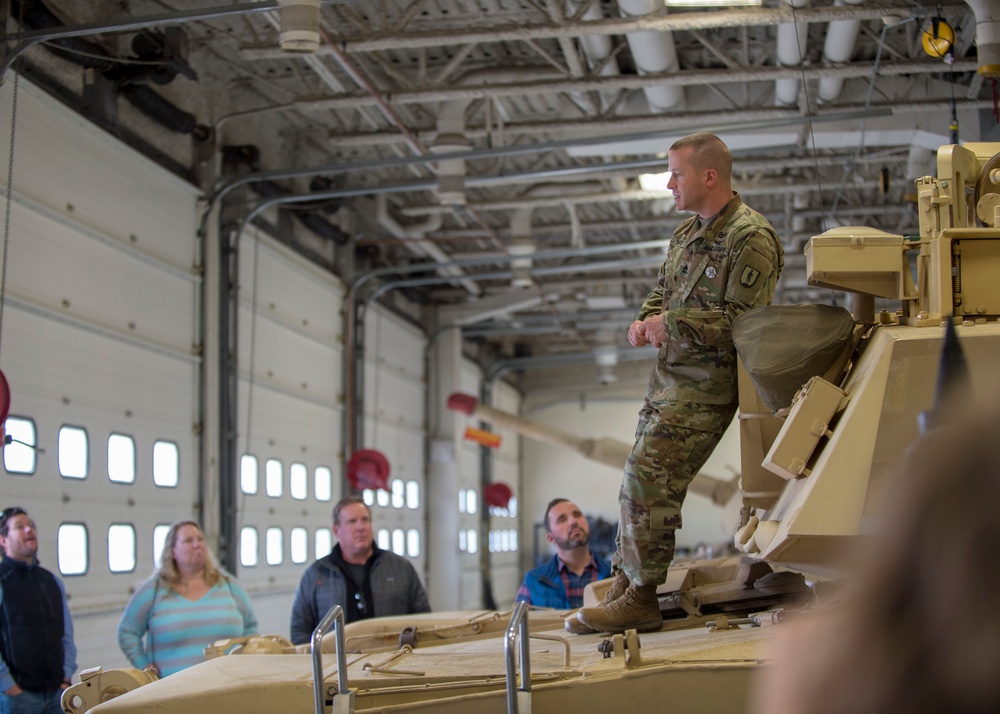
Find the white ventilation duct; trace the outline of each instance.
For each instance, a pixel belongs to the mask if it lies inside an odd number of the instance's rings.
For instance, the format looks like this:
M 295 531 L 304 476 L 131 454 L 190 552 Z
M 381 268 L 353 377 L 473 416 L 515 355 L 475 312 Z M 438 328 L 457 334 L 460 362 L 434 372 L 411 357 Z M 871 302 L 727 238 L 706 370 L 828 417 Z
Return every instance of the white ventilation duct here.
M 591 69 L 602 65 L 598 75 L 605 77 L 619 75 L 617 63 L 604 61 L 611 55 L 613 48 L 611 37 L 607 35 L 598 35 L 583 35 L 579 40 Z M 580 20 L 591 22 L 599 22 L 605 19 L 598 2 L 589 2 Z M 570 4 L 574 9 L 578 8 L 581 2 L 575 0 Z
M 860 20 L 838 20 L 830 23 L 828 28 L 823 51 L 823 58 L 826 63 L 845 63 L 851 60 L 860 26 Z M 841 93 L 844 82 L 843 78 L 833 77 L 824 77 L 819 80 L 818 97 L 820 102 L 831 102 L 837 99 Z M 836 0 L 835 5 L 858 5 L 865 0 Z
M 534 284 L 530 274 L 532 263 L 531 257 L 536 249 L 532 227 L 533 213 L 538 204 L 517 208 L 512 215 L 510 225 L 510 244 L 508 249 L 510 254 L 518 257 L 511 263 L 513 275 L 512 283 L 514 287 L 523 288 Z M 527 190 L 522 197 L 538 198 L 543 197 L 565 197 L 575 195 L 589 195 L 604 189 L 602 183 L 595 181 L 572 184 L 538 184 Z M 570 214 L 571 236 L 571 244 L 574 248 L 583 247 L 582 228 L 572 202 L 565 202 L 565 207 Z
M 532 218 L 533 208 L 528 207 L 518 209 L 513 213 L 510 225 L 511 239 L 508 251 L 513 256 L 518 256 L 511 262 L 512 278 L 512 286 L 521 289 L 534 285 L 530 272 L 532 265 L 531 257 L 536 249 L 532 233 Z
M 396 238 L 405 240 L 408 248 L 416 254 L 430 258 L 440 263 L 449 263 L 453 259 L 432 242 L 424 239 L 427 234 L 439 229 L 443 221 L 441 213 L 431 214 L 421 223 L 404 226 L 397 222 L 389 213 L 387 194 L 378 192 L 375 196 L 376 210 L 375 220 Z M 453 265 L 438 269 L 442 274 L 455 277 L 455 282 L 461 285 L 474 295 L 482 294 L 482 290 L 475 282 L 465 277 L 461 270 Z
M 396 221 L 389 213 L 387 194 L 380 192 L 375 195 L 376 207 L 376 221 L 388 230 L 394 237 L 402 239 L 417 239 L 424 238 L 427 234 L 438 230 L 441 226 L 443 221 L 442 214 L 438 212 L 428 215 L 424 221 L 404 226 Z M 442 253 L 443 262 L 450 262 L 452 258 Z M 429 256 L 437 258 L 440 256 Z
M 976 18 L 976 42 L 979 66 L 978 71 L 980 75 L 989 78 L 1000 78 L 1000 3 L 995 0 L 965 0 L 972 9 Z
M 809 197 L 807 193 L 801 192 L 792 193 L 791 200 L 793 209 L 791 223 L 793 234 L 802 234 L 806 229 L 806 219 L 800 214 L 809 208 Z
M 319 47 L 320 38 L 319 31 L 320 9 L 320 0 L 278 0 L 279 17 L 280 21 L 279 38 L 279 44 L 282 50 L 297 52 L 315 52 Z
M 640 75 L 655 73 L 675 72 L 679 71 L 679 63 L 671 32 L 641 31 L 627 34 L 626 38 L 635 64 Z M 660 85 L 643 89 L 651 113 L 661 112 L 681 108 L 684 101 L 684 88 L 676 85 Z M 623 16 L 643 16 L 665 12 L 665 6 L 662 0 L 619 0 L 618 5 Z
M 617 62 L 609 59 L 613 50 L 613 46 L 610 35 L 583 35 L 579 39 L 588 67 L 592 70 L 596 67 L 600 67 L 597 76 L 604 77 L 612 77 L 620 74 Z M 580 19 L 589 22 L 598 22 L 606 20 L 598 2 L 589 2 Z M 602 102 L 605 107 L 609 106 L 614 100 L 617 92 L 601 92 Z M 575 13 L 581 3 L 575 0 L 569 4 Z
M 778 65 L 784 67 L 799 67 L 806 52 L 808 22 L 781 23 L 777 29 L 777 40 L 776 55 Z M 798 104 L 799 88 L 800 83 L 799 79 L 778 79 L 775 84 L 775 103 L 779 106 L 794 106 Z M 810 0 L 784 0 L 785 3 L 793 8 L 801 8 L 809 5 Z
M 473 98 L 464 98 L 443 103 L 437 124 L 437 133 L 434 142 L 430 147 L 430 152 L 440 154 L 465 150 L 471 146 L 465 134 L 465 113 Z M 490 69 L 470 72 L 455 81 L 456 85 L 461 86 L 478 83 L 488 85 L 490 81 L 505 83 L 561 77 L 553 67 L 516 67 L 514 68 Z M 438 200 L 443 205 L 457 206 L 465 205 L 464 179 L 465 175 L 465 162 L 461 160 L 446 160 L 438 162 L 437 168 L 438 182 Z
M 465 126 L 465 111 L 471 99 L 444 103 L 437 124 L 437 134 L 430 151 L 437 154 L 468 150 L 471 144 L 464 134 Z M 465 204 L 464 178 L 465 174 L 465 162 L 461 160 L 445 160 L 438 162 L 438 199 L 441 205 L 458 206 Z

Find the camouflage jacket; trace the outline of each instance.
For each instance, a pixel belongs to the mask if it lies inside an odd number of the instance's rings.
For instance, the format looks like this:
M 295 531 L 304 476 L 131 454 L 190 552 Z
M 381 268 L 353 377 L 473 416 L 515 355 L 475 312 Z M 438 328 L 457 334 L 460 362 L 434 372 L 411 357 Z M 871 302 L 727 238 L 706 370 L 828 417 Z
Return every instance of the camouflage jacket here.
M 731 322 L 742 312 L 771 303 L 784 262 L 780 239 L 764 217 L 743 204 L 737 193 L 721 212 L 700 228 L 697 215 L 685 221 L 675 231 L 665 260 L 660 269 L 656 287 L 649 293 L 637 317 L 640 321 L 655 313 L 662 313 L 667 335 L 651 373 L 647 401 L 653 403 L 676 401 L 723 405 L 736 404 L 736 354 L 731 335 Z

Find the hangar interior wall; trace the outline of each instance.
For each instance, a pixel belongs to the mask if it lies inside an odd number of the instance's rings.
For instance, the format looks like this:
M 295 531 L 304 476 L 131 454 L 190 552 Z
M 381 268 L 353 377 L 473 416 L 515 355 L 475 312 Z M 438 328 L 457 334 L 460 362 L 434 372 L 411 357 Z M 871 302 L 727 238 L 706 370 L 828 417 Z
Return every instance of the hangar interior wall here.
M 198 496 L 198 322 L 201 279 L 196 267 L 200 250 L 195 236 L 197 191 L 80 119 L 23 79 L 17 82 L 17 106 L 11 196 L 0 360 L 12 390 L 12 416 L 23 420 L 38 451 L 23 446 L 23 455 L 34 458 L 27 471 L 3 469 L 3 505 L 23 505 L 38 523 L 41 564 L 63 576 L 75 621 L 80 667 L 125 664 L 114 635 L 118 617 L 134 586 L 153 571 L 153 530 L 181 516 L 192 516 Z M 14 80 L 0 85 L 0 157 L 8 168 Z M 167 455 L 172 464 L 154 460 L 154 454 Z M 154 463 L 167 470 L 154 474 Z
M 134 587 L 153 572 L 156 549 L 169 522 L 217 507 L 218 483 L 204 482 L 200 472 L 202 302 L 201 246 L 196 233 L 201 209 L 198 190 L 87 123 L 27 81 L 19 79 L 0 364 L 12 387 L 12 412 L 31 432 L 28 471 L 3 469 L 3 502 L 25 506 L 39 524 L 41 562 L 64 578 L 74 618 L 80 667 L 126 665 L 115 640 L 118 618 Z M 306 564 L 330 551 L 330 507 L 346 491 L 342 437 L 343 283 L 270 238 L 249 229 L 240 239 L 237 391 L 239 552 L 238 578 L 251 594 L 263 632 L 286 634 L 294 589 Z M 427 584 L 433 602 L 435 586 L 458 592 L 457 607 L 481 607 L 483 548 L 489 549 L 498 604 L 510 604 L 520 579 L 514 536 L 517 516 L 503 511 L 490 518 L 490 534 L 479 537 L 481 490 L 479 447 L 463 440 L 457 424 L 458 482 L 436 501 L 429 496 L 426 466 L 428 417 L 427 338 L 418 328 L 376 305 L 366 321 L 364 446 L 385 452 L 392 468 L 389 491 L 368 494 L 379 544 L 408 556 L 426 582 L 432 559 L 455 567 L 455 580 Z M 494 455 L 494 478 L 519 488 L 520 440 L 510 435 Z M 0 125 L 10 131 L 14 81 L 0 85 Z M 475 364 L 461 359 L 462 389 L 477 394 L 481 376 Z M 495 387 L 497 403 L 516 412 L 520 398 L 509 386 Z M 451 522 L 440 550 L 431 547 L 430 526 Z M 165 454 L 169 477 L 153 473 L 164 462 L 153 454 Z M 9 158 L 9 142 L 0 141 L 5 167 Z

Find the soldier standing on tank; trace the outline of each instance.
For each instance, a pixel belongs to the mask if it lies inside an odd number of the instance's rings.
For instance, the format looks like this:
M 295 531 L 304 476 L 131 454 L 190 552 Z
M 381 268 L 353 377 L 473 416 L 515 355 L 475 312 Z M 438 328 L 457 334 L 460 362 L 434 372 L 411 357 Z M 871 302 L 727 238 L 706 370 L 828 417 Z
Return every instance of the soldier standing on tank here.
M 681 527 L 681 508 L 690 482 L 706 462 L 731 421 L 738 406 L 736 356 L 731 333 L 731 322 L 742 312 L 771 303 L 783 263 L 783 250 L 776 232 L 766 219 L 745 205 L 731 187 L 732 154 L 716 135 L 702 132 L 684 137 L 673 144 L 668 152 L 669 183 L 678 210 L 695 212 L 676 229 L 656 283 L 628 331 L 629 343 L 636 347 L 651 344 L 659 349 L 639 418 L 635 442 L 626 464 L 619 496 L 620 516 L 616 551 L 612 560 L 615 582 L 600 605 L 578 611 L 578 623 L 568 623 L 567 629 L 599 631 L 656 630 L 663 624 L 655 589 L 664 581 L 674 554 L 676 528 Z

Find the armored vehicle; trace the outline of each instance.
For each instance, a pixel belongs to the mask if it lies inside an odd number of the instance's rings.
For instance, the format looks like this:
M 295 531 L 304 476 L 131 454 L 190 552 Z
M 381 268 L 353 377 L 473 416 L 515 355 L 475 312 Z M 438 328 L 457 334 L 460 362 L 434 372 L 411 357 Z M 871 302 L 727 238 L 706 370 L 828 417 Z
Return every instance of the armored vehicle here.
M 828 358 L 796 375 L 808 354 L 774 361 L 764 344 L 798 345 L 795 317 L 785 312 L 748 326 L 740 356 L 749 369 L 741 377 L 742 492 L 746 517 L 735 543 L 743 554 L 726 559 L 677 563 L 658 592 L 666 623 L 657 633 L 569 635 L 562 628 L 566 612 L 531 610 L 519 603 L 511 612 L 464 612 L 369 620 L 345 626 L 339 607 L 329 613 L 306 647 L 271 637 L 215 644 L 209 654 L 236 649 L 236 654 L 216 657 L 161 681 L 137 670 L 89 671 L 63 695 L 66 713 L 122 714 L 152 710 L 174 714 L 241 712 L 479 712 L 635 710 L 694 713 L 742 711 L 751 676 L 766 663 L 766 644 L 791 610 L 815 607 L 814 582 L 836 577 L 839 549 L 861 537 L 868 519 L 877 518 L 880 495 L 903 450 L 919 436 L 919 416 L 933 406 L 946 323 L 954 324 L 974 387 L 986 387 L 1000 346 L 1000 290 L 994 277 L 1000 264 L 1000 144 L 944 145 L 937 154 L 937 175 L 916 181 L 920 234 L 906 237 L 860 227 L 841 227 L 810 239 L 806 252 L 809 282 L 850 293 L 850 316 L 840 342 L 823 345 Z M 602 596 L 600 587 L 587 591 L 590 603 Z

